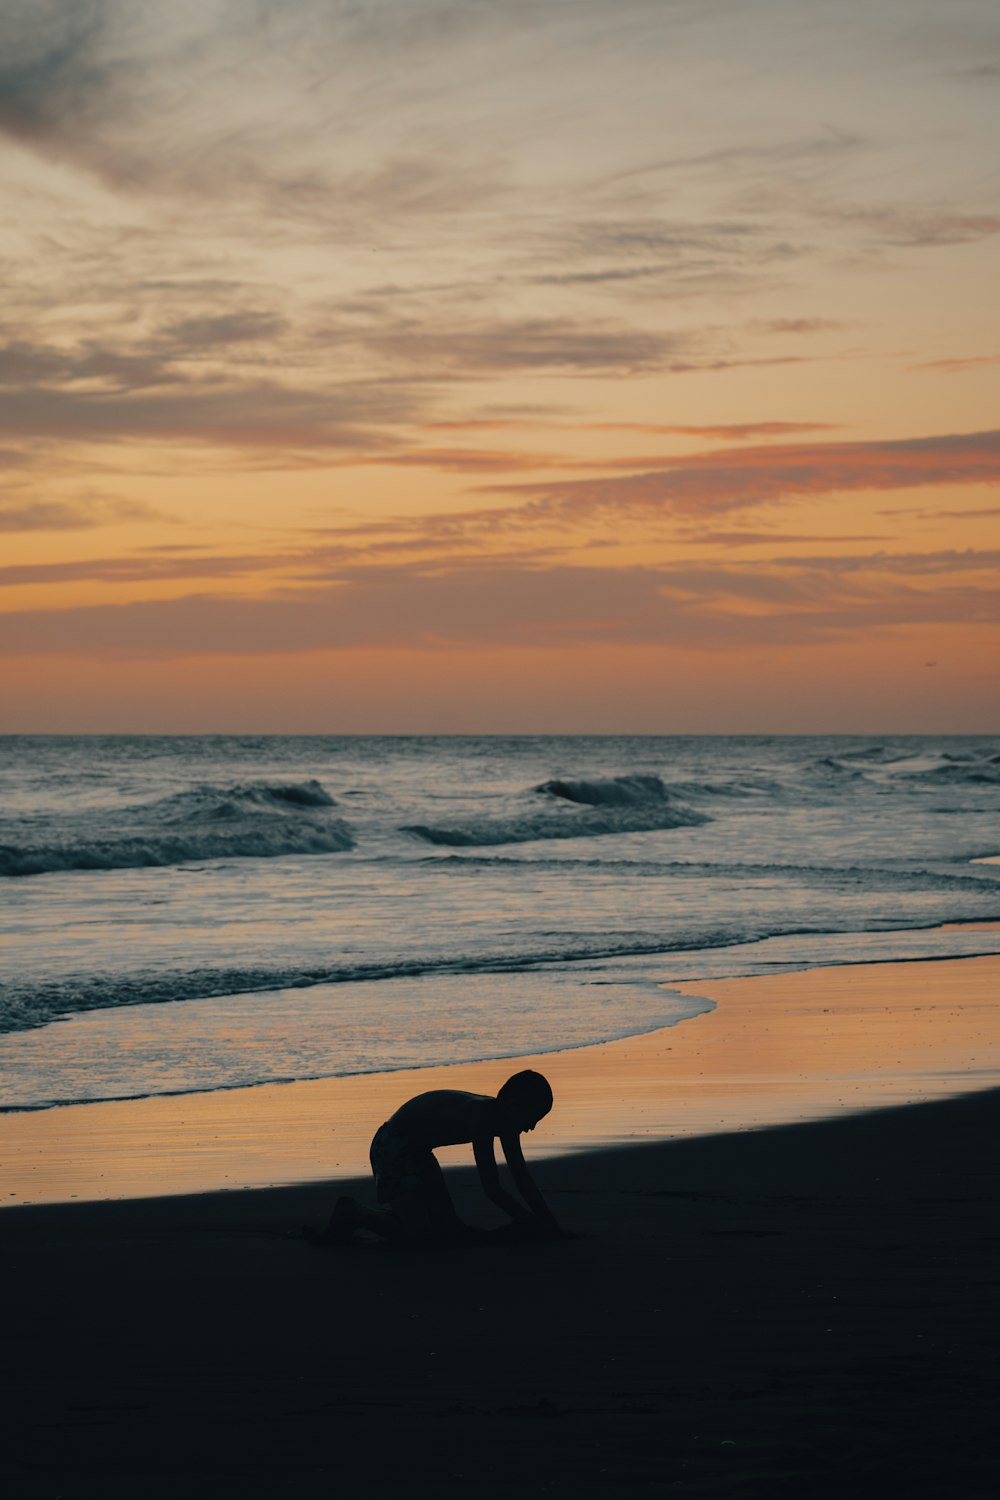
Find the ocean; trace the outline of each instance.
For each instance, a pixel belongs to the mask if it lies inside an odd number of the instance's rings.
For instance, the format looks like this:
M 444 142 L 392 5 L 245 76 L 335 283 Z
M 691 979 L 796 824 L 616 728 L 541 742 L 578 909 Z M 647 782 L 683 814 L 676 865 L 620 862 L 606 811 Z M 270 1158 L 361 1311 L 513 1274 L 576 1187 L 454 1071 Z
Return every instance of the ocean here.
M 998 952 L 998 934 L 965 924 L 1000 920 L 1000 740 L 980 737 L 666 737 L 8 736 L 0 738 L 0 1108 L 26 1109 L 99 1099 L 124 1099 L 560 1050 L 682 1023 L 713 1003 L 677 994 L 670 985 L 829 964 Z

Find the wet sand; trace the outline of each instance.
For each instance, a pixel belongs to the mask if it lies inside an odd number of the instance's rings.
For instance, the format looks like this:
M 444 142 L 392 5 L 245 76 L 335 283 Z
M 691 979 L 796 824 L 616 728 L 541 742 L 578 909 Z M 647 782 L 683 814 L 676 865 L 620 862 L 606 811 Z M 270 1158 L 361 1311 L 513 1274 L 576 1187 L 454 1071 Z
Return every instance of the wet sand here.
M 148 1196 L 315 1181 L 367 1173 L 370 1135 L 401 1101 L 427 1088 L 456 1088 L 493 1093 L 516 1068 L 534 1067 L 553 1083 L 557 1108 L 525 1145 L 529 1159 L 633 1141 L 748 1129 L 898 1103 L 919 1102 L 1000 1083 L 1000 956 L 903 963 L 862 964 L 680 987 L 716 1002 L 716 1009 L 655 1033 L 577 1050 L 482 1063 L 0 1115 L 0 1205 Z M 442 1153 L 443 1164 L 467 1159 L 460 1148 Z
M 322 1221 L 335 1189 L 323 1182 L 279 1189 L 5 1209 L 0 1215 L 6 1372 L 0 1483 L 9 1496 L 383 1494 L 764 1496 L 994 1496 L 1000 1486 L 995 1420 L 1000 1322 L 999 1089 L 909 1107 L 850 1112 L 909 1092 L 988 1082 L 995 1060 L 999 960 L 869 966 L 712 986 L 719 1010 L 665 1033 L 546 1059 L 558 1106 L 537 1134 L 581 1143 L 580 1112 L 608 1139 L 636 1136 L 687 1095 L 704 1126 L 766 1100 L 789 1120 L 822 1081 L 845 1114 L 836 1119 L 608 1147 L 536 1161 L 535 1173 L 560 1219 L 580 1236 L 567 1241 L 404 1253 L 376 1245 L 318 1251 L 301 1236 L 301 1224 Z M 734 1018 L 754 985 L 758 1027 L 773 1003 L 775 1035 L 758 1045 Z M 464 1215 L 488 1222 L 472 1173 L 460 1168 L 449 1175 Z M 964 1018 L 946 1057 L 931 1017 L 944 1003 Z M 831 1020 L 830 983 L 858 1015 Z M 359 1114 L 382 1097 L 358 1088 Z M 409 1091 L 409 1079 L 395 1074 L 392 1098 Z M 674 1050 L 687 1030 L 684 1068 Z

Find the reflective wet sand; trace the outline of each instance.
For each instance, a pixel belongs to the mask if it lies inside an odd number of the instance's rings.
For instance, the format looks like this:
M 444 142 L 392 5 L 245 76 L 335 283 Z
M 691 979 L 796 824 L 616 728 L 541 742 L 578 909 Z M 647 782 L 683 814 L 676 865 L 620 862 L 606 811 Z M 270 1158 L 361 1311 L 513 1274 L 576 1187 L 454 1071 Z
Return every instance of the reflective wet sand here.
M 4 1204 L 151 1196 L 311 1181 L 366 1173 L 368 1144 L 374 1129 L 402 1100 L 425 1089 L 449 1087 L 492 1093 L 518 1067 L 535 1067 L 551 1078 L 556 1107 L 526 1144 L 527 1156 L 547 1156 L 641 1139 L 701 1135 L 825 1117 L 868 1108 L 934 1099 L 1000 1084 L 1000 957 L 981 957 L 930 962 L 870 964 L 710 983 L 688 989 L 716 1001 L 715 1011 L 650 1035 L 567 1052 L 464 1065 L 118 1103 L 103 1103 L 0 1116 L 0 1171 Z M 441 1152 L 444 1164 L 467 1160 L 467 1147 Z

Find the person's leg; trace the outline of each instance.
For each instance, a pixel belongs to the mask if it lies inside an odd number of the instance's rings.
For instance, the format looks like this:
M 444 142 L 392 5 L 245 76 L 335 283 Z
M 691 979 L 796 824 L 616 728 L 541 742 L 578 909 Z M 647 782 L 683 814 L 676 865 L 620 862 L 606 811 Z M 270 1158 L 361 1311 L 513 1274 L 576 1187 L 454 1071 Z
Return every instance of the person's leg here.
M 439 1163 L 433 1154 L 429 1154 L 421 1172 L 419 1195 L 426 1237 L 432 1240 L 446 1240 L 460 1238 L 465 1227 L 458 1216 Z
M 364 1228 L 383 1238 L 397 1237 L 400 1230 L 389 1208 L 370 1210 L 353 1198 L 342 1195 L 335 1203 L 332 1214 L 320 1239 L 325 1244 L 349 1244 L 358 1229 Z M 387 1190 L 392 1188 L 393 1145 L 390 1131 L 384 1123 L 375 1133 L 370 1148 L 370 1160 L 379 1204 L 385 1203 Z
M 381 1127 L 372 1144 L 371 1156 L 379 1208 L 372 1210 L 346 1196 L 338 1199 L 322 1239 L 326 1244 L 348 1244 L 357 1230 L 366 1230 L 382 1238 L 415 1246 L 462 1241 L 475 1233 L 458 1218 L 439 1163 L 432 1153 L 392 1150 Z
M 406 1232 L 393 1206 L 370 1209 L 353 1198 L 342 1196 L 335 1204 L 330 1219 L 320 1237 L 321 1243 L 333 1245 L 345 1245 L 351 1242 L 357 1230 L 364 1229 L 383 1239 L 398 1240 L 406 1239 Z
M 473 1242 L 483 1238 L 482 1232 L 474 1230 L 459 1219 L 439 1164 L 432 1153 L 427 1153 L 418 1161 L 411 1161 L 405 1188 L 400 1183 L 400 1191 L 391 1200 L 392 1213 L 397 1225 L 400 1241 L 414 1247 Z

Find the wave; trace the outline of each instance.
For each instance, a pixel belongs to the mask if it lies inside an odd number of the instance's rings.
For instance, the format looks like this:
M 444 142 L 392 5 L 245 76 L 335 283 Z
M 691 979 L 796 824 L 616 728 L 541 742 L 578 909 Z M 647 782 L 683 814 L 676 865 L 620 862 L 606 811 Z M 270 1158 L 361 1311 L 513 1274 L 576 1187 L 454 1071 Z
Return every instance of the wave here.
M 878 865 L 825 865 L 762 861 L 667 861 L 612 859 L 450 854 L 426 857 L 423 863 L 437 871 L 458 873 L 488 868 L 546 869 L 573 872 L 590 869 L 601 875 L 611 871 L 639 879 L 702 879 L 741 882 L 779 877 L 794 880 L 797 886 L 811 885 L 878 890 L 929 891 L 967 890 L 981 892 L 1000 888 L 1000 878 L 985 871 L 981 874 L 948 871 Z
M 820 759 L 816 764 L 825 771 L 830 771 L 837 774 L 854 778 L 861 778 L 865 773 L 865 764 L 853 764 L 845 758 L 829 756 Z M 870 760 L 866 764 L 871 764 Z
M 532 797 L 545 797 L 551 806 L 542 811 L 529 807 L 508 817 L 490 817 L 440 825 L 422 823 L 404 825 L 400 830 L 437 846 L 468 847 L 607 836 L 699 825 L 712 820 L 706 815 L 677 800 L 656 774 L 634 774 L 594 779 L 551 779 L 531 789 Z
M 534 792 L 575 804 L 596 807 L 648 807 L 672 802 L 676 805 L 678 798 L 723 797 L 753 797 L 781 790 L 774 782 L 765 778 L 745 778 L 715 782 L 683 781 L 666 784 L 657 774 L 637 773 L 597 779 L 577 779 L 555 778 L 544 782 L 534 788 Z
M 303 782 L 283 783 L 247 783 L 224 787 L 209 785 L 197 786 L 150 805 L 150 810 L 159 809 L 178 820 L 195 816 L 226 819 L 238 816 L 248 809 L 263 808 L 281 812 L 299 809 L 329 808 L 336 805 L 335 800 L 317 780 L 311 779 Z
M 1000 785 L 1000 757 L 995 755 L 955 754 L 943 752 L 918 755 L 883 752 L 879 754 L 864 752 L 825 757 L 816 762 L 822 769 L 844 776 L 876 781 L 884 785 L 894 782 L 939 785 Z
M 556 840 L 597 837 L 664 830 L 686 826 L 695 826 L 711 821 L 706 815 L 676 803 L 659 809 L 625 807 L 611 808 L 604 811 L 590 810 L 574 816 L 527 814 L 506 819 L 486 819 L 448 826 L 418 824 L 405 826 L 400 830 L 433 845 L 452 847 L 474 847 Z
M 337 803 L 317 780 L 288 783 L 247 783 L 226 787 L 200 786 L 145 804 L 98 814 L 79 814 L 63 823 L 59 838 L 0 844 L 0 876 L 15 877 L 66 871 L 88 871 L 171 866 L 201 861 L 240 858 L 272 858 L 293 854 L 319 855 L 350 850 L 356 841 L 344 821 L 328 814 Z
M 961 760 L 957 757 L 943 756 L 937 764 L 915 767 L 902 773 L 915 780 L 931 784 L 1000 785 L 1000 766 L 993 758 L 969 760 Z
M 629 774 L 614 777 L 588 780 L 551 779 L 534 788 L 536 793 L 552 796 L 577 804 L 593 806 L 634 806 L 667 801 L 670 795 L 660 777 L 654 774 Z

